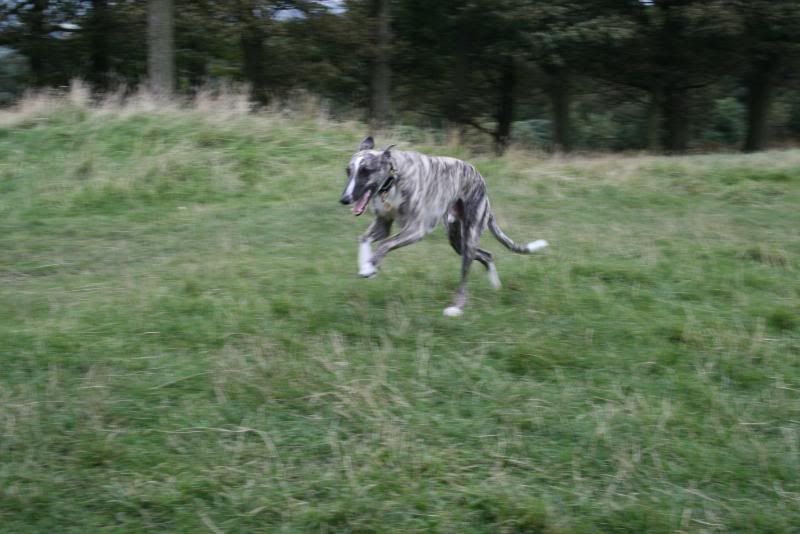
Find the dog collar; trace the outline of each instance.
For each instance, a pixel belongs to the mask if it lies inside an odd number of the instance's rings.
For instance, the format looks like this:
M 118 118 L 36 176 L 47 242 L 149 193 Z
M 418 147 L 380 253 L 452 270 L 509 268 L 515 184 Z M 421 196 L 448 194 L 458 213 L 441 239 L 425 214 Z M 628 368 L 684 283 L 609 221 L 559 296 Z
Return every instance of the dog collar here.
M 390 168 L 389 173 L 387 177 L 379 188 L 377 193 L 384 198 L 386 193 L 390 190 L 394 183 L 398 175 L 393 163 L 390 160 Z

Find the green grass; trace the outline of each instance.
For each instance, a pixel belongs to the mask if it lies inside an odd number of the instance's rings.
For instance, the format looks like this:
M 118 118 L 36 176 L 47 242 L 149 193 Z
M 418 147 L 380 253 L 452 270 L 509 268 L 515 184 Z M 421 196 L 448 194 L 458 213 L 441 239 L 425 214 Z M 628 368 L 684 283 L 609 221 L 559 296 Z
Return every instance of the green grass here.
M 267 115 L 214 118 L 196 112 L 104 113 L 64 106 L 4 123 L 0 133 L 0 526 L 7 532 L 126 530 L 264 532 L 676 532 L 797 532 L 800 518 L 800 151 L 725 156 L 540 159 L 518 152 L 503 158 L 469 157 L 487 177 L 494 210 L 506 232 L 521 242 L 543 237 L 552 243 L 546 254 L 527 257 L 508 254 L 487 233 L 483 243 L 497 254 L 503 289 L 495 293 L 477 266 L 470 281 L 471 301 L 461 319 L 442 317 L 458 281 L 459 263 L 440 229 L 418 245 L 391 253 L 376 280 L 356 277 L 356 237 L 368 223 L 337 204 L 346 162 L 364 133 L 360 126 Z M 466 151 L 385 138 L 401 147 L 466 157 Z

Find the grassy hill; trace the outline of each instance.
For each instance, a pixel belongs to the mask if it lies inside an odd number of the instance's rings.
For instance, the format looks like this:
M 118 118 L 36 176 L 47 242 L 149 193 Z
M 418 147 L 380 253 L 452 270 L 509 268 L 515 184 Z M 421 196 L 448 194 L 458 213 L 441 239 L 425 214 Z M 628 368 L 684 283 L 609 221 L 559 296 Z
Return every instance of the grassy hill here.
M 369 222 L 336 203 L 344 182 L 344 166 L 365 132 L 359 124 L 337 124 L 305 115 L 245 115 L 233 110 L 93 109 L 61 102 L 0 116 L 0 525 L 7 532 L 126 530 L 245 532 L 437 531 L 442 532 L 797 532 L 800 521 L 800 150 L 744 156 L 545 158 L 518 152 L 498 159 L 434 144 L 423 135 L 397 132 L 377 142 L 470 159 L 486 175 L 495 212 L 507 233 L 521 242 L 544 237 L 552 247 L 543 255 L 524 257 L 507 253 L 487 232 L 482 243 L 496 253 L 503 290 L 492 291 L 481 268 L 473 270 L 470 305 L 460 319 L 442 317 L 459 277 L 459 262 L 440 229 L 420 244 L 390 254 L 376 280 L 357 278 L 356 238 Z

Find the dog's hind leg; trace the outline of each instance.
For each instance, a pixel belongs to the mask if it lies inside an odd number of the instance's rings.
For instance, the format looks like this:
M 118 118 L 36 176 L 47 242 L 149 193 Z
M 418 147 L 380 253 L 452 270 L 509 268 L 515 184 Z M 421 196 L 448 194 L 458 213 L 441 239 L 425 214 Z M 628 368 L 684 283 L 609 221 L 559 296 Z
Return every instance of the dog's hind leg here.
M 478 247 L 476 259 L 482 263 L 487 269 L 489 281 L 494 289 L 500 289 L 502 285 L 493 260 L 491 253 Z
M 444 315 L 449 316 L 458 316 L 462 314 L 464 306 L 467 300 L 467 280 L 472 261 L 479 258 L 477 243 L 480 237 L 480 230 L 477 225 L 464 221 L 461 225 L 462 240 L 461 241 L 461 255 L 462 259 L 461 280 L 455 296 L 453 305 L 444 310 Z M 487 260 L 484 256 L 482 259 Z
M 481 263 L 487 270 L 490 283 L 496 290 L 502 286 L 494 263 L 492 254 L 488 251 L 477 247 L 476 252 L 475 259 Z M 457 254 L 461 255 L 462 246 L 461 221 L 457 219 L 451 220 L 445 218 L 445 224 L 450 244 Z
M 386 238 L 389 234 L 392 223 L 390 219 L 376 218 L 371 224 L 366 232 L 359 239 L 359 252 L 358 256 L 359 270 L 359 275 L 363 277 L 372 277 L 378 272 L 372 261 L 373 257 L 371 247 L 372 242 Z

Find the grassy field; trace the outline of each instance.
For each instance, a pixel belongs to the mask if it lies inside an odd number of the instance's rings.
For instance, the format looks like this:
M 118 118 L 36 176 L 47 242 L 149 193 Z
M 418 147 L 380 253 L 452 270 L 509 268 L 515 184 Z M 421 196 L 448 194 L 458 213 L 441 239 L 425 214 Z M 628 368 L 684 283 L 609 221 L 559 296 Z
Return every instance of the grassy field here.
M 175 531 L 192 532 L 799 532 L 800 520 L 800 150 L 744 156 L 544 158 L 516 151 L 503 158 L 480 156 L 407 132 L 377 139 L 403 148 L 470 158 L 487 178 L 494 209 L 505 231 L 520 242 L 544 237 L 552 247 L 539 256 L 509 254 L 486 232 L 483 243 L 497 255 L 503 290 L 493 292 L 481 268 L 473 270 L 470 305 L 460 319 L 441 316 L 458 282 L 459 262 L 440 229 L 418 245 L 390 254 L 376 280 L 357 278 L 356 237 L 369 222 L 336 203 L 344 183 L 344 166 L 365 132 L 360 124 L 336 124 L 303 114 L 246 116 L 235 111 L 100 109 L 58 104 L 0 116 L 0 530 L 7 532 Z

